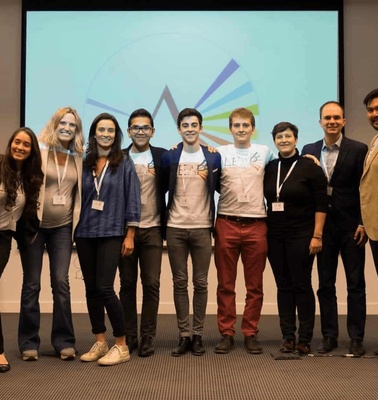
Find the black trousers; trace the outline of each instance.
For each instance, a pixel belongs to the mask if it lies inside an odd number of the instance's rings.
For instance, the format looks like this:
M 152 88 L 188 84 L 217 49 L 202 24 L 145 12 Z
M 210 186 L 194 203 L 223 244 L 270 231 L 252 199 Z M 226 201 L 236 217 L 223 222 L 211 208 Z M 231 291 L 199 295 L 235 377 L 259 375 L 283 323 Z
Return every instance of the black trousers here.
M 121 258 L 119 265 L 120 282 L 121 286 L 119 295 L 123 306 L 126 331 L 126 337 L 137 337 L 137 292 L 138 270 L 138 262 L 140 269 L 140 274 L 143 291 L 143 296 L 141 313 L 140 334 L 141 337 L 146 336 L 155 337 L 160 294 L 160 280 L 163 242 L 160 231 L 160 227 L 152 227 L 150 228 L 139 228 L 136 232 L 134 240 L 135 245 L 133 253 L 130 256 Z
M 298 341 L 301 341 L 310 343 L 313 336 L 313 332 L 315 319 L 315 298 L 312 286 L 311 278 L 312 268 L 314 257 L 309 255 L 309 245 L 311 240 L 311 236 L 303 237 L 292 237 L 282 236 L 278 238 L 272 237 L 268 235 L 268 258 L 272 268 L 277 287 L 277 299 L 281 331 L 284 339 L 295 339 L 296 327 L 296 311 L 298 315 L 299 324 L 298 331 Z
M 121 253 L 121 248 L 123 240 L 122 236 L 114 237 L 86 238 L 76 238 L 77 251 L 85 284 L 87 305 L 89 315 L 92 327 L 92 332 L 94 335 L 106 332 L 105 317 L 105 308 L 113 330 L 113 337 L 120 337 L 126 335 L 122 304 L 114 290 L 114 281 Z
M 369 239 L 371 249 L 375 266 L 377 274 L 378 276 L 378 241 L 376 241 Z
M 364 269 L 365 263 L 365 247 L 358 247 L 354 238 L 354 231 L 346 231 L 338 228 L 334 222 L 330 219 L 326 223 L 323 233 L 323 247 L 321 252 L 317 256 L 317 260 L 319 280 L 319 287 L 317 293 L 320 307 L 321 319 L 321 327 L 322 335 L 328 337 L 337 338 L 339 333 L 338 324 L 338 313 L 336 287 L 337 268 L 340 254 L 344 267 L 347 286 L 347 330 L 350 338 L 363 340 L 364 336 L 366 317 L 366 299 Z

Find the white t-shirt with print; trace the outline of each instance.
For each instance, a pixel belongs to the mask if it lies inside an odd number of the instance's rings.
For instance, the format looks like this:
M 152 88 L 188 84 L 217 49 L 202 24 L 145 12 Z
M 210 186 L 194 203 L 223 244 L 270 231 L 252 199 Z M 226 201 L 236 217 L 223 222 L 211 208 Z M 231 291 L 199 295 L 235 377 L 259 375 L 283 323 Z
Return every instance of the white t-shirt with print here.
M 207 187 L 208 166 L 202 150 L 202 149 L 194 153 L 190 153 L 182 151 L 178 165 L 176 185 L 173 201 L 168 218 L 167 226 L 186 229 L 195 228 L 208 228 L 212 226 L 210 207 L 210 199 Z
M 247 149 L 238 149 L 232 144 L 218 147 L 217 149 L 221 156 L 222 169 L 221 178 L 221 188 L 218 206 L 218 213 L 221 214 L 233 216 L 262 218 L 266 216 L 266 210 L 264 201 L 263 186 L 265 167 L 270 161 L 277 158 L 267 145 L 253 144 Z
M 147 151 L 138 153 L 129 152 L 129 154 L 134 163 L 137 174 L 140 182 L 141 200 L 141 217 L 139 225 L 140 228 L 147 228 L 160 226 L 160 215 L 157 208 L 156 181 L 156 174 L 152 154 L 150 148 Z

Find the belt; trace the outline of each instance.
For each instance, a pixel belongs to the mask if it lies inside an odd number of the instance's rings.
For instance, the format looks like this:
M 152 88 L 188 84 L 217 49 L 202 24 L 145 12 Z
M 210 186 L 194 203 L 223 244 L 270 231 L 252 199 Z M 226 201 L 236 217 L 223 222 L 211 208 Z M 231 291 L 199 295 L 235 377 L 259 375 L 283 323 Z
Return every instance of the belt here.
M 246 217 L 242 217 L 226 215 L 219 214 L 218 213 L 217 218 L 223 219 L 234 222 L 246 224 L 244 223 L 253 223 L 263 221 L 265 221 L 265 218 Z

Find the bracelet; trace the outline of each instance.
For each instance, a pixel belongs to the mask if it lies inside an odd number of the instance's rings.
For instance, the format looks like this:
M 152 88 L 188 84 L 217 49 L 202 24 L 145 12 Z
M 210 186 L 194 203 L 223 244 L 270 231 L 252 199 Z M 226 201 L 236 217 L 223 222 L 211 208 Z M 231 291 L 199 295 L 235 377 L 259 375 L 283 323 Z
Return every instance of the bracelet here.
M 311 237 L 322 241 L 322 237 L 316 236 Z

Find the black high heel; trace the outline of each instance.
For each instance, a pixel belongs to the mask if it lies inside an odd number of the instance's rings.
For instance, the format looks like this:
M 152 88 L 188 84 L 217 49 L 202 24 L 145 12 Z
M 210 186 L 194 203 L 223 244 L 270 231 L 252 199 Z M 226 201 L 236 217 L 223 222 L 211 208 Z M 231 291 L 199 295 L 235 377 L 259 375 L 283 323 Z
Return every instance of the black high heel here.
M 0 364 L 0 373 L 4 373 L 9 371 L 10 369 L 10 364 Z

